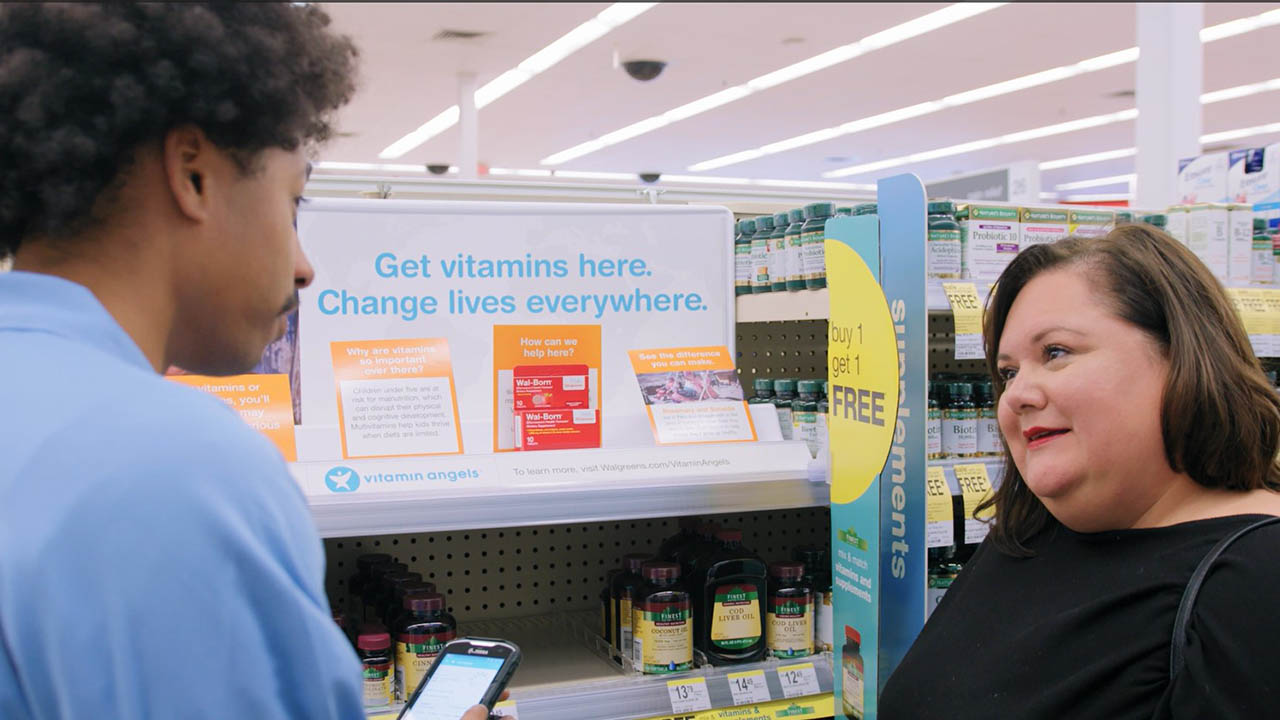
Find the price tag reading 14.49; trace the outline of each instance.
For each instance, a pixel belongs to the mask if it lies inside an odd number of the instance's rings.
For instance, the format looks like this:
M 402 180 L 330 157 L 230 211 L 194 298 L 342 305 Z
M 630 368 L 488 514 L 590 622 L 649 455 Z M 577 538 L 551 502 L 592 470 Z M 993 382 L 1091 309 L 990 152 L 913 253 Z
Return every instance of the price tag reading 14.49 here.
M 763 670 L 729 674 L 727 678 L 734 705 L 741 705 L 767 702 L 772 699 Z

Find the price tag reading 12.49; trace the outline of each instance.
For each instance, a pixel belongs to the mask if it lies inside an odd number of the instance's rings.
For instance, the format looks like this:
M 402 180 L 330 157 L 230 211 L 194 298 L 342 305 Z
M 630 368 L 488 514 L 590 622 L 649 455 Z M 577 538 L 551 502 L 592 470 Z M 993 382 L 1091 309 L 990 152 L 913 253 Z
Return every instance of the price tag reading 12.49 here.
M 754 671 L 730 674 L 727 677 L 734 705 L 740 705 L 767 702 L 772 700 L 763 669 Z
M 817 694 L 821 692 L 815 669 L 811 663 L 779 667 L 778 673 L 785 698 L 793 698 Z
M 862 497 L 886 463 L 897 422 L 899 381 L 899 357 L 893 319 L 904 317 L 905 309 L 901 302 L 895 302 L 895 311 L 904 315 L 893 315 L 874 276 L 860 255 L 848 244 L 828 239 L 825 246 L 828 276 L 842 280 L 829 284 L 828 372 L 830 405 L 829 430 L 832 475 L 831 500 L 837 504 L 846 504 Z
M 711 709 L 711 704 L 705 678 L 690 678 L 692 679 L 672 680 L 667 683 L 673 713 L 684 713 L 702 711 Z

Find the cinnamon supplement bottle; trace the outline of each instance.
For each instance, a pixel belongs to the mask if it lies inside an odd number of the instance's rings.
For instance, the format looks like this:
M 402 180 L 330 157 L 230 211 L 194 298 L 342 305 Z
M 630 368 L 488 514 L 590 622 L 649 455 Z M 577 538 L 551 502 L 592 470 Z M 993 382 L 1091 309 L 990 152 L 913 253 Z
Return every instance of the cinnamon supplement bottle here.
M 396 631 L 396 694 L 402 701 L 410 697 L 446 644 L 457 637 L 457 622 L 445 609 L 444 596 L 438 593 L 424 593 L 407 596 L 404 600 L 405 612 Z

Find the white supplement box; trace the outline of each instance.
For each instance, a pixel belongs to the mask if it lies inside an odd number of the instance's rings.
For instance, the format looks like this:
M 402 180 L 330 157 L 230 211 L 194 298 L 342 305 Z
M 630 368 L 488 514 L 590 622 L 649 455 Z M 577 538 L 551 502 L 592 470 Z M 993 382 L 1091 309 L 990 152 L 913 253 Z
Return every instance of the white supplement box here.
M 1228 205 L 1228 248 L 1227 283 L 1236 286 L 1251 284 L 1254 274 L 1253 231 L 1253 217 L 1252 204 L 1234 203 Z
M 1228 201 L 1228 184 L 1229 156 L 1223 152 L 1193 158 L 1183 159 L 1178 162 L 1177 192 L 1182 204 L 1224 203 Z
M 1114 212 L 1094 210 L 1069 210 L 1068 215 L 1068 230 L 1070 234 L 1085 237 L 1099 237 L 1105 235 L 1114 225 L 1115 217 Z
M 1176 205 L 1168 208 L 1166 212 L 1166 232 L 1177 240 L 1185 245 L 1188 241 L 1188 224 L 1189 218 L 1188 207 L 1181 205 Z
M 1190 206 L 1188 216 L 1188 246 L 1221 282 L 1227 283 L 1228 261 L 1229 205 L 1214 203 L 1212 204 L 1197 204 Z
M 1261 217 L 1268 221 L 1269 227 L 1274 228 L 1280 220 L 1280 142 L 1266 147 L 1232 151 L 1229 156 L 1228 190 L 1231 202 L 1249 204 L 1257 217 Z
M 1068 211 L 1063 209 L 1019 208 L 1020 234 L 1020 250 L 1039 244 L 1051 243 L 1069 235 L 1069 221 Z
M 963 271 L 967 277 L 980 282 L 995 282 L 1008 264 L 1019 253 L 1020 233 L 1019 208 L 1012 207 L 971 204 L 960 208 L 956 216 L 961 228 Z

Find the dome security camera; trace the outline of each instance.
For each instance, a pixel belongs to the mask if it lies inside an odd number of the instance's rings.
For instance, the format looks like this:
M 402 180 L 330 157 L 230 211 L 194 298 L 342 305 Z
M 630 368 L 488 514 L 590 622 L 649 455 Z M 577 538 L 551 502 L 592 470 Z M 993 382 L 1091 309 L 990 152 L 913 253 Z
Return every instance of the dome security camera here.
M 651 184 L 657 182 L 661 176 L 661 172 L 643 172 L 638 174 L 640 179 L 644 182 Z
M 658 77 L 663 71 L 667 64 L 665 61 L 653 60 L 632 60 L 623 62 L 622 66 L 629 76 L 639 81 L 650 81 Z
M 443 175 L 447 173 L 449 169 L 449 164 L 427 164 L 426 168 L 432 175 Z

